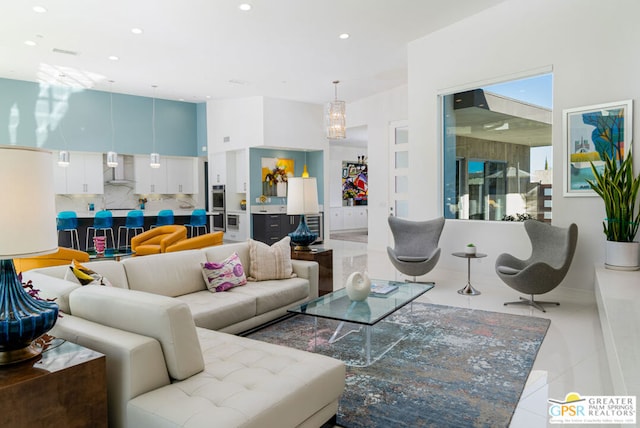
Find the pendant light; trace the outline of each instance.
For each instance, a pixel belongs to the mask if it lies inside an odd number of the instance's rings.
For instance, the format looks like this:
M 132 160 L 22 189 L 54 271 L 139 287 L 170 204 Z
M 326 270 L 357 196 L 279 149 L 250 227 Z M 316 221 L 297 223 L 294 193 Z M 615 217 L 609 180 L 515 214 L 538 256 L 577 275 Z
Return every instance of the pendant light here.
M 344 139 L 346 136 L 346 116 L 345 101 L 338 100 L 337 91 L 338 80 L 332 82 L 335 86 L 335 99 L 327 104 L 325 115 L 326 138 L 331 139 Z
M 111 150 L 107 154 L 107 166 L 112 168 L 116 168 L 118 166 L 118 162 L 117 153 L 114 148 L 115 136 L 115 132 L 113 112 L 113 85 L 114 81 L 110 80 L 111 85 L 110 96 L 110 113 L 111 135 Z
M 156 101 L 155 90 L 157 87 L 157 85 L 153 85 L 154 90 L 154 94 L 152 104 L 152 133 L 153 151 L 150 155 L 150 164 L 151 168 L 160 168 L 160 156 L 158 152 L 156 152 L 155 137 L 155 105 Z
M 58 154 L 58 160 L 57 162 L 58 166 L 65 168 L 69 166 L 70 160 L 70 154 L 67 148 L 67 142 L 63 130 L 63 122 L 64 118 L 61 118 L 59 123 L 60 129 L 60 133 L 65 146 L 65 150 L 61 150 Z

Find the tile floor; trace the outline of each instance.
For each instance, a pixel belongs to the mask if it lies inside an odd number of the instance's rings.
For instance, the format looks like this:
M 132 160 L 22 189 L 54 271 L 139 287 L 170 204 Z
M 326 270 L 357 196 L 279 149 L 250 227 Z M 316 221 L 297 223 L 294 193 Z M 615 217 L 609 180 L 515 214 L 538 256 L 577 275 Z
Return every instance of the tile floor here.
M 582 395 L 613 395 L 613 391 L 594 294 L 586 291 L 557 288 L 544 296 L 544 300 L 560 301 L 562 305 L 549 307 L 546 313 L 524 306 L 503 306 L 504 302 L 518 300 L 519 294 L 492 276 L 474 275 L 472 262 L 471 283 L 483 294 L 476 296 L 464 296 L 455 292 L 466 284 L 467 274 L 465 265 L 461 265 L 460 272 L 436 270 L 426 276 L 425 280 L 434 281 L 437 286 L 417 300 L 422 302 L 548 318 L 552 322 L 538 354 L 528 381 L 511 424 L 510 428 L 536 428 L 549 426 L 547 398 L 563 400 L 568 392 L 577 392 Z M 369 251 L 366 244 L 347 241 L 327 240 L 323 246 L 333 249 L 334 289 L 340 288 L 349 274 L 354 271 L 368 271 L 371 277 L 383 279 L 403 279 L 389 262 L 386 253 Z

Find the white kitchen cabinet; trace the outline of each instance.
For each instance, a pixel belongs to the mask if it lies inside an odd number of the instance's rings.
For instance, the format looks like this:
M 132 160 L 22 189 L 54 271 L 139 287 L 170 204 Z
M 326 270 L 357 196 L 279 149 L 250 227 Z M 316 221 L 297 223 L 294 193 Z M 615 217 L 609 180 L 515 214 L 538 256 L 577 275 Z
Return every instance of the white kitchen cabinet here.
M 344 229 L 344 224 L 342 208 L 340 207 L 330 207 L 330 230 L 335 231 Z
M 226 168 L 227 163 L 226 160 L 227 155 L 226 152 L 220 152 L 214 153 L 211 157 L 211 176 L 211 184 L 216 185 L 221 185 L 226 184 L 226 177 L 227 173 Z
M 137 155 L 134 158 L 135 194 L 164 194 L 168 193 L 167 169 L 167 159 L 161 156 L 160 161 L 160 168 L 151 168 L 149 156 Z
M 197 159 L 190 157 L 166 157 L 167 175 L 167 193 L 174 194 L 194 194 L 198 193 L 197 178 Z
M 104 185 L 102 153 L 89 153 L 71 152 L 69 165 L 66 167 L 60 167 L 57 163 L 57 153 L 54 157 L 54 187 L 57 194 L 104 194 Z
M 355 229 L 366 229 L 368 226 L 368 212 L 366 206 L 352 206 L 354 207 L 345 206 L 343 207 L 331 207 L 330 212 L 330 227 L 332 231 Z
M 239 150 L 235 152 L 235 189 L 236 193 L 246 193 L 248 190 L 247 179 L 248 181 L 247 172 L 247 164 L 246 166 L 247 159 L 245 150 Z

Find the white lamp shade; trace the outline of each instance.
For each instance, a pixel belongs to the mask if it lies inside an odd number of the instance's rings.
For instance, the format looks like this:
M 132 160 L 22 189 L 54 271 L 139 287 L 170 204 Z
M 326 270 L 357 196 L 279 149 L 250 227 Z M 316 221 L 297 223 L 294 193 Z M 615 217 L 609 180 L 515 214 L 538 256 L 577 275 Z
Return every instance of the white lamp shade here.
M 287 184 L 288 189 L 287 200 L 287 214 L 292 215 L 311 214 L 315 214 L 319 213 L 317 183 L 315 177 L 304 178 L 300 177 L 290 177 Z
M 2 209 L 0 209 L 0 259 L 11 259 L 51 253 L 57 251 L 58 247 L 56 224 L 55 193 L 53 179 L 53 162 L 52 153 L 44 150 L 14 146 L 0 146 L 0 183 L 2 183 Z

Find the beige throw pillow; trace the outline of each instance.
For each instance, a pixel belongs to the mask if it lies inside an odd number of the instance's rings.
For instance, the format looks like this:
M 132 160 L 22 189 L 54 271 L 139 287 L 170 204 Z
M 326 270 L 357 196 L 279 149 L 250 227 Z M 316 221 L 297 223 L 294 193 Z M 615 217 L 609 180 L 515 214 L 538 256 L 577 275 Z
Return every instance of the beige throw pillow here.
M 270 246 L 264 243 L 250 239 L 249 242 L 250 264 L 249 280 L 254 281 L 258 281 L 276 279 L 285 279 L 294 277 L 291 261 L 291 253 L 290 238 L 288 236 Z

